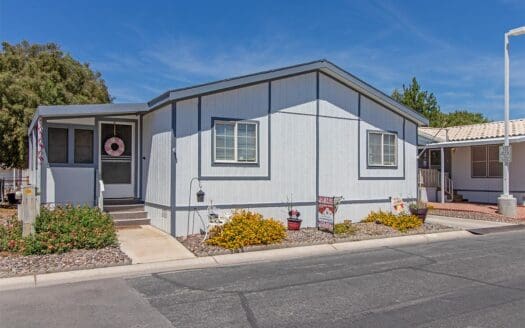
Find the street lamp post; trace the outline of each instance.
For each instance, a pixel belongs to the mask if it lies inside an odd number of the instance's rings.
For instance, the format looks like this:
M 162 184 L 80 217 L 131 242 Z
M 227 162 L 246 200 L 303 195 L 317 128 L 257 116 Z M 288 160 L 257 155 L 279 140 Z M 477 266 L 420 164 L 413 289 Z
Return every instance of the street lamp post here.
M 517 200 L 510 194 L 509 179 L 509 167 L 511 156 L 509 141 L 509 118 L 510 96 L 509 88 L 510 80 L 509 73 L 510 75 L 509 52 L 509 37 L 525 34 L 525 25 L 511 30 L 505 33 L 504 40 L 504 61 L 505 59 L 504 68 L 505 73 L 504 88 L 504 145 L 500 154 L 500 159 L 503 163 L 503 194 L 498 199 L 498 209 L 500 214 L 511 217 L 516 217 L 516 212 Z

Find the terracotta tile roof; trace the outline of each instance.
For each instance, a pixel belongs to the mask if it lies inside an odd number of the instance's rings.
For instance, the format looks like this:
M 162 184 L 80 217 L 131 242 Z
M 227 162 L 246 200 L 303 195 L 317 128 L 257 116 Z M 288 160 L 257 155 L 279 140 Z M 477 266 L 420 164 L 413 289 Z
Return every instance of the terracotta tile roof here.
M 441 129 L 440 128 L 420 127 L 418 131 L 423 136 L 429 137 L 437 142 L 452 141 L 474 140 L 481 139 L 504 137 L 504 121 L 498 121 L 489 123 L 449 127 Z M 525 135 L 525 119 L 519 119 L 515 120 L 509 120 L 509 136 L 521 136 Z

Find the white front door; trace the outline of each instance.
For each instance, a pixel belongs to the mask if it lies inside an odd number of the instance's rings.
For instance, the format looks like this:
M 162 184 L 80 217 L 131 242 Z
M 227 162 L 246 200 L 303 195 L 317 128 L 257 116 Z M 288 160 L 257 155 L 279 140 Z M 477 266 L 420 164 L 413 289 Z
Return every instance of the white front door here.
M 99 133 L 100 137 L 99 148 L 99 164 L 101 177 L 105 187 L 104 198 L 130 198 L 135 196 L 134 189 L 135 191 L 135 165 L 134 161 L 135 151 L 135 123 L 131 122 L 108 122 L 104 121 L 99 123 Z

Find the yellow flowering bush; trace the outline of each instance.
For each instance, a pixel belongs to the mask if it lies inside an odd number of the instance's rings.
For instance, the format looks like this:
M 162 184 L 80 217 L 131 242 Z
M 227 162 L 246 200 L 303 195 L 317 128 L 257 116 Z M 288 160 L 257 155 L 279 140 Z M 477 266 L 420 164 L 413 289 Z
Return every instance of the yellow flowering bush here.
M 273 219 L 263 219 L 262 215 L 258 213 L 244 210 L 240 210 L 233 213 L 229 222 L 221 226 L 215 227 L 211 232 L 211 237 L 206 241 L 208 244 L 218 246 L 232 250 L 241 249 L 246 246 L 251 245 L 264 245 L 278 243 L 282 241 L 286 236 L 286 230 L 282 223 Z
M 337 235 L 347 235 L 354 234 L 357 230 L 357 228 L 352 224 L 351 220 L 345 220 L 341 223 L 339 223 L 335 224 L 334 229 L 334 233 Z
M 413 215 L 404 213 L 397 215 L 392 213 L 379 210 L 378 212 L 373 211 L 361 222 L 366 222 L 382 224 L 393 228 L 399 231 L 404 232 L 411 229 L 416 228 L 422 225 L 423 223 L 418 217 Z

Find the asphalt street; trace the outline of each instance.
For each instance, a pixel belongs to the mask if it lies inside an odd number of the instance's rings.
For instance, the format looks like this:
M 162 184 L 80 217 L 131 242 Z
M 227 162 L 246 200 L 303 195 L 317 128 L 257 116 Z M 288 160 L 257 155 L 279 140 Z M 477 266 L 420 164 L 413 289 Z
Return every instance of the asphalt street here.
M 0 327 L 269 327 L 525 327 L 525 231 L 517 231 L 422 245 L 415 245 L 284 261 L 156 274 L 129 279 L 113 279 L 0 292 Z

